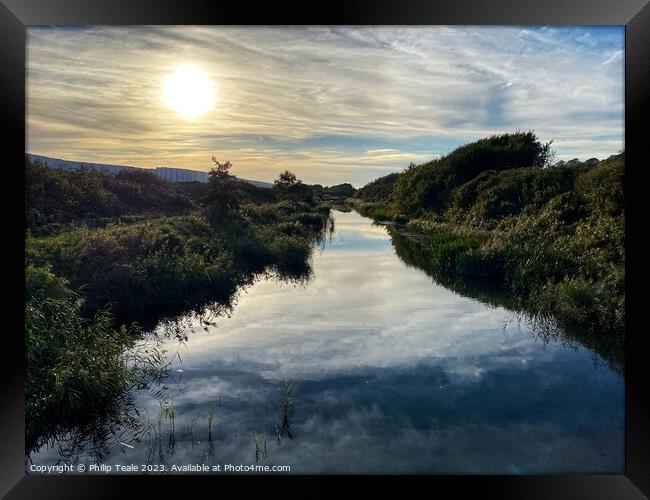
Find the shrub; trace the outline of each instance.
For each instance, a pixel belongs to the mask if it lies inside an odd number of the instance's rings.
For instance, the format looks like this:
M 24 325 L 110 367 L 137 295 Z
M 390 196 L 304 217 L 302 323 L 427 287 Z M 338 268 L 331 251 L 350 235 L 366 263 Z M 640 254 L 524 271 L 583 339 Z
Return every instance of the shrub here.
M 114 175 L 91 170 L 58 170 L 25 160 L 25 169 L 25 217 L 27 227 L 37 234 L 51 234 L 60 230 L 60 226 L 89 221 L 97 219 L 139 214 L 177 214 L 189 211 L 196 205 L 172 184 L 147 171 L 125 171 Z
M 550 157 L 550 144 L 541 144 L 533 132 L 517 133 L 495 135 L 460 147 L 439 159 L 418 166 L 412 165 L 398 176 L 390 193 L 392 203 L 399 212 L 416 216 L 427 210 L 432 211 L 440 211 L 448 207 L 452 200 L 452 191 L 457 187 L 469 181 L 485 171 L 500 171 L 523 167 L 529 168 L 534 167 L 540 168 L 547 165 Z

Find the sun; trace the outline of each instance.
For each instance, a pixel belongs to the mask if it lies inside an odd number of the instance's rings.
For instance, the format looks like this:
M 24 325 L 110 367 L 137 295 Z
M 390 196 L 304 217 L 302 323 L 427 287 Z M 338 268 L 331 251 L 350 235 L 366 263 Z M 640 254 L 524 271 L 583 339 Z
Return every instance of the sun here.
M 163 93 L 163 101 L 170 108 L 188 118 L 196 118 L 208 111 L 214 106 L 214 89 L 211 81 L 207 74 L 199 67 L 191 64 L 186 64 L 176 68 L 176 70 L 166 76 Z

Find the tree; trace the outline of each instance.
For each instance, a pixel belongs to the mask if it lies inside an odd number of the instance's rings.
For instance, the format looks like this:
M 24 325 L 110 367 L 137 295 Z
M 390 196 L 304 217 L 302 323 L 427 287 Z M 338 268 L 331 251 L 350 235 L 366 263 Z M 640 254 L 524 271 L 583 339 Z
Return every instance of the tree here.
M 217 215 L 223 215 L 239 208 L 240 199 L 235 184 L 235 177 L 229 172 L 232 165 L 230 161 L 220 163 L 213 155 L 212 160 L 215 164 L 209 173 L 208 186 L 208 193 L 203 203 Z
M 278 178 L 274 182 L 274 188 L 281 193 L 285 193 L 291 189 L 295 185 L 301 182 L 294 173 L 287 170 L 280 174 Z
M 536 163 L 536 166 L 540 166 L 543 168 L 547 168 L 551 166 L 556 159 L 556 155 L 551 147 L 554 141 L 550 139 L 550 141 L 544 144 L 543 145 Z
M 294 201 L 300 201 L 312 204 L 314 203 L 314 191 L 311 186 L 305 184 L 292 172 L 285 170 L 274 182 L 273 189 L 278 197 L 277 198 Z

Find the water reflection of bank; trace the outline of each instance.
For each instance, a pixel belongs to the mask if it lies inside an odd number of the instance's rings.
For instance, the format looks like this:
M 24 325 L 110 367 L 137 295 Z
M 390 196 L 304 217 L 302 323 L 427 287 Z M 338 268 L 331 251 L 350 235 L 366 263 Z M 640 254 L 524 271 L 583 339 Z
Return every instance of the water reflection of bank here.
M 553 317 L 531 313 L 529 308 L 512 293 L 504 289 L 503 285 L 491 276 L 469 275 L 448 272 L 442 267 L 436 266 L 435 260 L 430 257 L 430 250 L 421 235 L 409 234 L 395 225 L 387 225 L 386 227 L 397 256 L 407 265 L 422 270 L 437 283 L 460 295 L 478 300 L 486 304 L 497 307 L 503 307 L 519 313 L 519 319 L 528 323 L 531 331 L 545 341 L 564 342 L 567 346 L 582 345 L 594 351 L 608 362 L 611 367 L 622 374 L 624 369 L 624 346 L 618 337 L 605 331 L 600 335 L 595 335 L 578 325 L 559 325 Z

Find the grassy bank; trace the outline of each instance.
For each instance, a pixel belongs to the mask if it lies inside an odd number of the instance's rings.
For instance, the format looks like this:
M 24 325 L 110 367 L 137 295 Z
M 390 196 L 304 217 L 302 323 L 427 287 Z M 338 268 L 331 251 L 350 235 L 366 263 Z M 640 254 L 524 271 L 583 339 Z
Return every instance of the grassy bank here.
M 79 226 L 51 236 L 27 236 L 26 255 L 28 263 L 38 266 L 49 265 L 56 275 L 66 278 L 74 289 L 82 290 L 85 300 L 84 311 L 89 314 L 108 303 L 121 312 L 168 306 L 188 307 L 212 300 L 226 301 L 236 287 L 248 282 L 252 274 L 268 270 L 287 275 L 307 273 L 312 244 L 318 238 L 328 216 L 328 210 L 282 203 L 244 206 L 240 211 L 221 221 L 211 221 L 199 211 L 173 217 L 154 217 L 131 223 L 117 222 L 98 228 Z
M 624 261 L 624 156 L 620 154 L 601 161 L 595 160 L 551 163 L 548 145 L 541 144 L 532 133 L 496 136 L 461 147 L 441 159 L 417 166 L 412 165 L 401 173 L 379 179 L 360 190 L 349 203 L 362 213 L 375 219 L 393 221 L 409 233 L 419 235 L 414 240 L 427 258 L 419 264 L 442 281 L 480 283 L 503 290 L 512 295 L 516 306 L 535 317 L 552 319 L 618 365 L 622 366 L 625 319 Z
M 228 304 L 235 291 L 259 275 L 271 273 L 284 279 L 303 279 L 311 273 L 310 258 L 313 247 L 322 238 L 329 219 L 329 208 L 318 203 L 277 196 L 272 190 L 249 186 L 224 175 L 229 205 L 220 204 L 220 191 L 207 202 L 212 185 L 177 186 L 145 172 L 112 175 L 89 171 L 58 171 L 36 165 L 26 164 L 26 354 L 28 379 L 26 389 L 28 450 L 62 427 L 89 426 L 102 416 L 113 414 L 126 406 L 130 387 L 147 387 L 147 377 L 160 372 L 163 357 L 158 353 L 139 354 L 132 349 L 140 328 L 130 320 L 152 327 L 161 315 L 169 317 L 192 309 L 199 310 L 212 303 Z
M 103 309 L 99 310 L 91 317 L 82 316 L 83 297 L 71 289 L 67 281 L 54 275 L 49 268 L 28 265 L 26 269 L 25 335 L 26 376 L 25 391 L 26 452 L 30 452 L 60 433 L 97 436 L 108 425 L 130 425 L 133 390 L 151 388 L 166 372 L 162 351 L 154 347 L 142 349 L 135 345 L 138 329 L 134 326 L 116 326 L 110 311 Z

